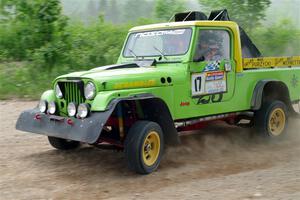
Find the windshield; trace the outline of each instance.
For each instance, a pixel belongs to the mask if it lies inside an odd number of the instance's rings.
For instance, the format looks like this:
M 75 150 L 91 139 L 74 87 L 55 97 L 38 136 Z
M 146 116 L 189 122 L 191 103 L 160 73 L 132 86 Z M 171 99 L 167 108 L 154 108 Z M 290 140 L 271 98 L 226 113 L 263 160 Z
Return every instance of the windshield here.
M 184 29 L 160 30 L 143 32 L 133 33 L 129 35 L 123 54 L 124 57 L 141 57 L 162 56 L 175 56 L 182 55 L 186 54 L 189 48 L 191 37 L 192 31 L 189 27 Z

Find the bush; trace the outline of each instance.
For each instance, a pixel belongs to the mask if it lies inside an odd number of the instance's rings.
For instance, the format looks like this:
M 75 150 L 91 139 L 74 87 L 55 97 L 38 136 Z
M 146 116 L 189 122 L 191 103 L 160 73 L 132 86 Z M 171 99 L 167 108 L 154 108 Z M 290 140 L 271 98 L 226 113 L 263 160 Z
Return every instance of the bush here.
M 52 81 L 55 77 L 59 75 L 58 71 L 53 71 L 48 73 L 43 70 L 38 69 L 30 63 L 26 62 L 14 62 L 12 63 L 2 63 L 0 66 L 0 99 L 7 99 L 17 97 L 17 98 L 38 99 L 44 90 L 49 89 L 51 86 Z
M 261 51 L 264 56 L 287 56 L 300 55 L 300 30 L 296 28 L 296 27 L 291 21 L 287 20 L 283 20 L 278 23 L 274 24 L 269 27 L 261 27 L 256 29 L 253 33 L 252 37 L 254 42 Z
M 60 40 L 54 40 L 33 51 L 27 51 L 31 55 L 26 61 L 18 62 L 8 62 L 0 64 L 0 98 L 10 98 L 15 97 L 24 98 L 39 98 L 43 91 L 50 88 L 52 80 L 57 76 L 74 71 L 83 70 L 87 70 L 99 66 L 115 63 L 118 57 L 128 30 L 130 25 L 115 26 L 111 24 L 100 22 L 99 21 L 87 26 L 80 23 L 73 23 L 66 27 L 66 39 L 64 42 Z M 2 48 L 0 52 L 0 58 L 2 61 L 9 61 L 9 58 L 12 59 L 8 54 L 6 50 Z

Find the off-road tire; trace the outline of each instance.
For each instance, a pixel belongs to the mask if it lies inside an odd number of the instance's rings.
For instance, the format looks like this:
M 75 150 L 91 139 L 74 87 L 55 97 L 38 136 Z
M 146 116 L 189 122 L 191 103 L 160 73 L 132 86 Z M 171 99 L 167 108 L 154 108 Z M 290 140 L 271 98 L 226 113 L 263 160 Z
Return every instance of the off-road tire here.
M 48 140 L 51 146 L 57 149 L 62 150 L 70 150 L 78 148 L 80 146 L 80 142 L 77 141 L 73 141 L 59 138 L 48 136 Z
M 125 148 L 124 150 L 128 168 L 140 174 L 147 174 L 151 173 L 157 169 L 160 163 L 163 154 L 164 146 L 164 140 L 163 133 L 161 127 L 157 123 L 149 121 L 136 121 L 129 130 L 125 140 Z M 148 147 L 150 143 L 150 148 Z
M 264 103 L 260 109 L 260 110 L 256 111 L 254 115 L 254 126 L 256 130 L 260 134 L 265 137 L 278 137 L 284 135 L 285 132 L 287 128 L 288 121 L 288 117 L 287 106 L 281 101 L 276 100 L 274 101 L 268 101 Z M 274 119 L 274 118 L 278 118 L 279 119 Z

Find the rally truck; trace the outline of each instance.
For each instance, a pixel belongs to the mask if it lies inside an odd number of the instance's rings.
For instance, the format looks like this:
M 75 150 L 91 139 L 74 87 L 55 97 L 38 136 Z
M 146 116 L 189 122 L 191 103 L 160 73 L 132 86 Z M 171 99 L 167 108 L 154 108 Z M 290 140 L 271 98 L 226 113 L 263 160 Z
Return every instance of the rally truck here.
M 94 68 L 87 71 L 81 71 L 60 76 L 54 80 L 52 89 L 44 92 L 36 108 L 22 112 L 16 124 L 18 130 L 46 135 L 51 145 L 55 148 L 61 150 L 69 150 L 77 148 L 82 143 L 98 146 L 111 146 L 124 151 L 126 161 L 130 169 L 141 174 L 148 174 L 156 170 L 160 163 L 165 147 L 171 145 L 175 145 L 180 143 L 179 135 L 184 132 L 201 128 L 210 121 L 222 120 L 234 125 L 245 125 L 246 121 L 260 136 L 273 138 L 282 136 L 286 130 L 289 117 L 295 117 L 299 115 L 292 106 L 300 102 L 300 56 L 286 57 L 263 57 L 246 33 L 238 24 L 230 20 L 226 10 L 213 11 L 208 18 L 204 13 L 196 11 L 176 14 L 172 22 L 148 25 L 135 27 L 130 30 L 118 60 L 116 64 Z

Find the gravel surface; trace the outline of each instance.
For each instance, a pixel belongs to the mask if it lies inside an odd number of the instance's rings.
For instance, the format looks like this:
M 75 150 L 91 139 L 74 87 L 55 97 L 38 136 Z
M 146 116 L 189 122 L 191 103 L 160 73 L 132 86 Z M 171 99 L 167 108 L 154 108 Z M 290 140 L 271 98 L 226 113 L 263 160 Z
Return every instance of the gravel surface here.
M 275 140 L 264 140 L 255 136 L 252 130 L 229 126 L 222 123 L 215 123 L 193 135 L 182 136 L 182 146 L 167 149 L 158 171 L 146 176 L 137 175 L 127 170 L 123 153 L 109 150 L 102 150 L 86 145 L 79 149 L 67 152 L 61 152 L 52 148 L 48 143 L 46 137 L 22 132 L 15 130 L 15 123 L 20 111 L 36 106 L 37 102 L 15 101 L 0 101 L 0 199 L 6 200 L 11 199 L 122 199 L 196 199 L 229 200 L 240 199 L 244 200 L 257 199 L 269 199 L 300 200 L 300 119 L 290 119 L 288 134 L 283 138 Z

